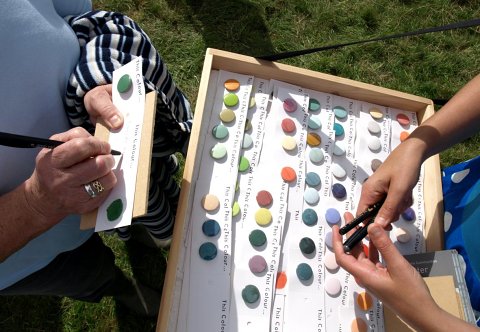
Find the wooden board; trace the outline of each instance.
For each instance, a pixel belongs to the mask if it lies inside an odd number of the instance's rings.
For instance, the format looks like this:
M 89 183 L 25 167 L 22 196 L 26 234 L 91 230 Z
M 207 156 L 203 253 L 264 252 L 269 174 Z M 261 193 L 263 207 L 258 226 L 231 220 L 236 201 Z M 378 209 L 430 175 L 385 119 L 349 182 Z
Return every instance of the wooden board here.
M 179 307 L 183 275 L 183 267 L 187 248 L 185 240 L 193 198 L 195 184 L 193 180 L 197 178 L 198 169 L 197 165 L 197 159 L 204 144 L 208 119 L 210 110 L 204 109 L 207 102 L 207 92 L 210 75 L 212 69 L 232 71 L 241 74 L 250 74 L 261 78 L 278 80 L 301 86 L 305 88 L 320 91 L 354 99 L 416 112 L 421 123 L 434 114 L 433 102 L 429 99 L 368 84 L 278 63 L 260 60 L 250 57 L 214 49 L 208 49 L 205 58 L 195 111 L 195 117 L 182 179 L 180 199 L 164 285 L 160 310 L 157 325 L 157 332 L 175 331 Z M 443 215 L 441 179 L 439 159 L 437 154 L 425 161 L 425 188 L 424 192 L 426 225 L 425 231 L 427 251 L 442 250 Z

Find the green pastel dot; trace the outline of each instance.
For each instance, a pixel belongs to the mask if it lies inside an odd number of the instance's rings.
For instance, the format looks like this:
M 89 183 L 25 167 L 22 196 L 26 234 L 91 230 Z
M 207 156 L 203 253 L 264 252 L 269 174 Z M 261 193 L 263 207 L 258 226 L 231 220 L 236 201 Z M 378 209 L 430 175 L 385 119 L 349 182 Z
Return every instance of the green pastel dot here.
M 239 171 L 243 172 L 248 170 L 250 166 L 249 160 L 245 157 L 243 155 L 240 159 L 239 165 L 238 170 L 239 168 Z
M 115 199 L 107 208 L 107 218 L 109 221 L 113 221 L 119 218 L 121 215 L 123 211 L 123 203 L 121 199 Z
M 265 244 L 266 242 L 266 237 L 265 233 L 261 230 L 257 229 L 252 231 L 249 236 L 249 241 L 251 245 L 255 247 L 259 247 Z
M 119 93 L 123 93 L 128 91 L 132 85 L 132 81 L 129 75 L 128 74 L 124 74 L 119 80 L 117 84 L 117 90 Z
M 254 107 L 256 105 L 256 101 L 254 96 L 253 95 L 250 99 L 249 104 L 249 109 Z
M 216 257 L 217 253 L 217 249 L 215 245 L 213 243 L 209 242 L 206 242 L 202 244 L 199 249 L 199 254 L 201 258 L 208 261 L 212 260 Z
M 309 110 L 313 112 L 319 111 L 321 106 L 318 100 L 314 99 L 315 98 L 310 98 L 309 103 Z
M 318 220 L 318 216 L 314 209 L 310 209 L 312 208 L 308 208 L 304 210 L 302 214 L 302 219 L 304 223 L 308 226 L 312 226 L 316 224 Z
M 314 242 L 311 238 L 305 237 L 301 239 L 299 245 L 301 252 L 308 255 L 314 252 L 316 247 Z
M 251 120 L 247 118 L 245 124 L 245 131 L 250 131 L 252 128 Z
M 211 150 L 211 154 L 212 158 L 217 159 L 215 160 L 221 159 L 227 154 L 227 150 L 225 146 L 226 145 L 220 144 L 222 143 L 217 143 Z
M 223 139 L 227 137 L 229 133 L 228 130 L 228 128 L 222 124 L 218 124 L 220 125 L 216 125 L 212 130 L 212 133 L 215 138 L 219 139 Z
M 242 297 L 245 302 L 251 304 L 257 302 L 260 297 L 260 293 L 257 287 L 253 285 L 247 285 L 242 291 Z
M 224 104 L 229 107 L 233 107 L 237 105 L 239 101 L 238 96 L 234 93 L 229 93 L 224 96 Z
M 347 117 L 348 113 L 346 109 L 341 106 L 335 106 L 333 109 L 335 116 L 339 119 L 343 119 Z
M 233 217 L 237 216 L 240 212 L 240 204 L 238 202 L 234 202 L 232 209 L 232 215 Z
M 296 271 L 297 277 L 301 280 L 306 281 L 313 277 L 313 273 L 312 269 L 308 264 L 304 263 L 302 263 L 297 266 Z

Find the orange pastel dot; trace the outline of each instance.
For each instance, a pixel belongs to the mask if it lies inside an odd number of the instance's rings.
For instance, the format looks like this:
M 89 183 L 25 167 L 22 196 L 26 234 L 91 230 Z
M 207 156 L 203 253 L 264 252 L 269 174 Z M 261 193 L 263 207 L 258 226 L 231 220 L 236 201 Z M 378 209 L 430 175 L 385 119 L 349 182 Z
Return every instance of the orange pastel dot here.
M 282 289 L 286 286 L 287 280 L 287 276 L 285 272 L 283 271 L 277 274 L 276 288 L 278 289 Z
M 405 131 L 402 131 L 400 134 L 400 141 L 402 142 L 406 140 L 409 136 L 409 133 Z
M 292 182 L 296 180 L 296 173 L 294 169 L 290 167 L 283 167 L 281 171 L 281 176 L 284 181 L 288 182 Z
M 351 332 L 366 332 L 368 327 L 367 326 L 366 322 L 361 318 L 359 317 L 357 317 L 352 321 L 351 326 Z
M 233 79 L 229 79 L 224 82 L 224 87 L 229 91 L 235 91 L 240 87 L 240 83 L 237 80 Z
M 357 303 L 360 308 L 365 311 L 369 310 L 372 306 L 373 304 L 373 300 L 371 296 L 367 293 L 366 292 L 363 292 L 359 293 L 356 300 L 357 300 Z

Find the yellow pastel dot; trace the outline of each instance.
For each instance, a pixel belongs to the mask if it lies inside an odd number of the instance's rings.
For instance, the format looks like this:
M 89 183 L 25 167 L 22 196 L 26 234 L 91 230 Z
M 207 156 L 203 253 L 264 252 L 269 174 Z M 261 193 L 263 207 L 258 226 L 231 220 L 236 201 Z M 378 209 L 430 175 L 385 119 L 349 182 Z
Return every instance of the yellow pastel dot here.
M 381 111 L 377 108 L 374 107 L 370 109 L 369 112 L 372 117 L 373 118 L 379 120 L 377 119 L 382 119 L 384 115 L 382 111 Z
M 249 105 L 249 109 L 254 107 L 256 105 L 256 101 L 254 96 L 251 96 L 250 98 Z
M 233 110 L 229 109 L 225 109 L 221 111 L 219 116 L 222 121 L 226 123 L 232 122 L 235 118 L 235 114 Z
M 272 220 L 272 216 L 270 211 L 268 209 L 264 208 L 260 208 L 255 214 L 255 220 L 259 226 L 266 226 L 270 224 Z
M 321 143 L 321 138 L 318 134 L 314 133 L 308 133 L 307 138 L 307 144 L 310 146 L 315 147 L 320 145 Z
M 233 217 L 237 216 L 240 212 L 240 204 L 238 202 L 234 202 L 232 209 L 232 215 Z
M 294 150 L 297 146 L 295 138 L 291 136 L 285 136 L 282 141 L 282 146 L 285 150 L 290 151 Z

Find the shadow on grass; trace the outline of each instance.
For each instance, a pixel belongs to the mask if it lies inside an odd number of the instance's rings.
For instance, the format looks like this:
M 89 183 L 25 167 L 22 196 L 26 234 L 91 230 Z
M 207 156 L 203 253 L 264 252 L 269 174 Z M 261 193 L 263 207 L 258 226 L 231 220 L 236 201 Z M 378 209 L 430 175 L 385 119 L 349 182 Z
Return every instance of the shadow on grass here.
M 252 56 L 257 56 L 273 53 L 273 47 L 269 36 L 268 29 L 261 14 L 261 10 L 257 5 L 245 0 L 230 1 L 222 0 L 186 0 L 182 1 L 174 0 L 167 0 L 168 6 L 178 13 L 182 14 L 203 37 L 206 47 L 224 50 Z

